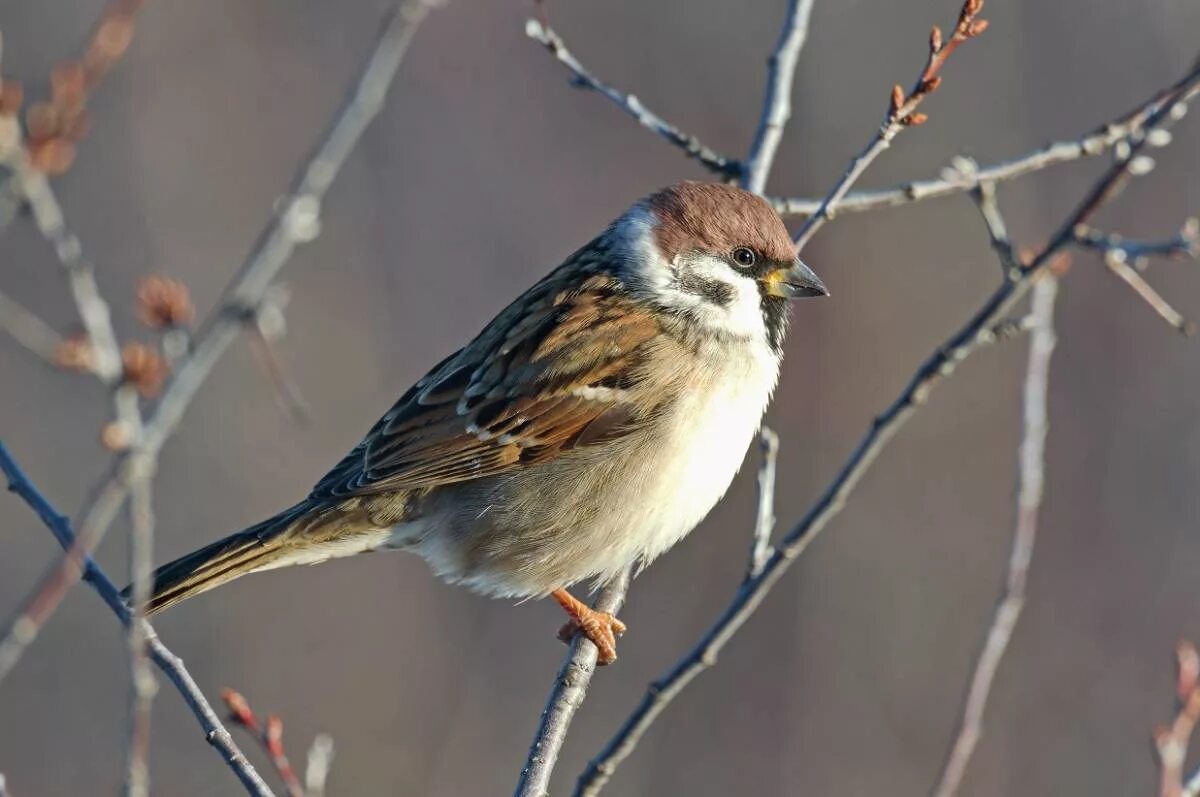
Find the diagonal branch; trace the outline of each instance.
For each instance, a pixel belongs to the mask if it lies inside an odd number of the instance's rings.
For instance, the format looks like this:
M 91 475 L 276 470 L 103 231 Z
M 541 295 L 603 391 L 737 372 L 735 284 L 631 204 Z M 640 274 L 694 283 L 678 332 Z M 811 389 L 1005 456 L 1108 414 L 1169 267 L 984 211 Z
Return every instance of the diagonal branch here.
M 696 160 L 709 170 L 728 179 L 736 179 L 742 174 L 742 165 L 721 155 L 701 142 L 694 136 L 688 134 L 666 121 L 644 106 L 636 96 L 624 93 L 608 85 L 597 78 L 567 49 L 561 37 L 544 23 L 531 18 L 526 24 L 526 35 L 543 46 L 573 74 L 572 83 L 575 87 L 595 91 L 610 100 L 640 124 L 684 151 L 687 156 Z
M 272 797 L 272 792 L 240 750 L 180 659 L 163 644 L 149 623 L 142 621 L 142 630 L 151 659 L 176 687 L 197 718 L 208 742 L 214 747 L 243 784 L 248 793 L 257 797 Z M 55 509 L 22 472 L 4 445 L 0 442 L 0 469 L 8 479 L 8 489 L 24 500 L 37 514 L 64 549 L 71 549 L 75 539 L 69 520 Z M 132 614 L 120 597 L 119 591 L 105 573 L 89 557 L 84 560 L 84 577 L 124 625 L 132 623 Z
M 1075 226 L 1088 222 L 1098 209 L 1115 196 L 1128 180 L 1130 162 L 1147 143 L 1148 135 L 1155 129 L 1167 127 L 1183 114 L 1176 110 L 1200 92 L 1200 66 L 1148 103 L 1145 124 L 1131 137 L 1128 148 L 1102 176 L 1050 240 L 1020 271 L 1004 280 L 965 324 L 945 341 L 921 364 L 899 396 L 879 415 L 819 499 L 781 541 L 757 578 L 747 581 L 696 645 L 648 688 L 641 702 L 580 776 L 574 795 L 584 797 L 597 794 L 622 761 L 629 756 L 651 724 L 697 675 L 715 664 L 717 655 L 754 612 L 790 566 L 845 505 L 850 494 L 890 440 L 927 400 L 930 393 L 955 372 L 959 364 L 997 338 L 993 331 L 1007 318 L 1016 304 L 1028 293 L 1037 277 L 1048 269 L 1058 252 L 1071 243 Z
M 146 468 L 152 468 L 165 441 L 175 431 L 196 393 L 241 329 L 247 314 L 260 303 L 273 281 L 298 245 L 313 240 L 319 232 L 322 198 L 369 123 L 378 115 L 387 91 L 421 21 L 439 0 L 405 0 L 388 16 L 372 54 L 352 91 L 310 159 L 303 165 L 290 192 L 278 204 L 278 208 L 220 302 L 219 308 L 197 334 L 192 352 L 183 361 L 137 439 L 137 444 L 117 459 L 84 511 L 78 534 L 62 558 L 43 579 L 23 611 L 0 640 L 0 680 L 11 669 L 42 623 L 50 616 L 83 572 L 88 557 L 104 536 L 131 489 Z

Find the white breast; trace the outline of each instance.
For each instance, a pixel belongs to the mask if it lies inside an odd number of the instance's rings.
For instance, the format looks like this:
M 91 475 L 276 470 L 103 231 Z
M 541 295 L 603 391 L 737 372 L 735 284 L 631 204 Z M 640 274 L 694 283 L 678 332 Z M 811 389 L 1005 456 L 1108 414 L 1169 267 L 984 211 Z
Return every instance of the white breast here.
M 708 362 L 707 384 L 681 399 L 655 456 L 648 460 L 642 483 L 631 486 L 628 506 L 637 507 L 632 517 L 624 516 L 628 532 L 611 538 L 621 541 L 605 551 L 597 564 L 602 576 L 615 574 L 636 559 L 648 562 L 665 552 L 698 525 L 723 496 L 741 467 L 778 379 L 779 359 L 764 345 L 740 345 L 737 352 L 721 351 L 724 362 Z

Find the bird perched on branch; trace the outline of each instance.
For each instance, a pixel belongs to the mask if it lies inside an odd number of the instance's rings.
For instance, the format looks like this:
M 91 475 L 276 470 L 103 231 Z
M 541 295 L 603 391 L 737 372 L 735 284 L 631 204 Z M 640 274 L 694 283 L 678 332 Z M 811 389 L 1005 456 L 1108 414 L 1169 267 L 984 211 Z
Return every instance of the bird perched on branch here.
M 615 640 L 625 626 L 613 616 L 592 610 L 566 590 L 586 578 L 601 584 L 632 565 L 644 566 L 689 533 L 725 493 L 746 454 L 777 381 L 791 298 L 827 295 L 821 280 L 797 258 L 785 224 L 764 199 L 728 185 L 685 182 L 644 198 L 500 313 L 476 338 L 418 380 L 301 502 L 277 515 L 157 569 L 148 612 L 156 612 L 249 573 L 383 549 L 411 551 L 423 557 L 440 576 L 490 596 L 513 598 L 554 596 L 571 618 L 563 633 L 584 632 L 597 646 L 602 664 L 615 660 Z

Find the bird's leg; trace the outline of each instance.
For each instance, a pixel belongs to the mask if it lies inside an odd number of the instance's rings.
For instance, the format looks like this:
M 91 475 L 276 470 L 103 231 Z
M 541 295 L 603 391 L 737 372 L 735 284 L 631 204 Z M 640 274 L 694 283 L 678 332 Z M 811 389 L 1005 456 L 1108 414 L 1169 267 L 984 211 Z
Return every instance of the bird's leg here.
M 570 619 L 558 632 L 558 638 L 567 644 L 573 639 L 577 632 L 581 632 L 596 645 L 599 652 L 597 661 L 598 665 L 607 665 L 616 660 L 616 637 L 624 633 L 626 629 L 626 625 L 610 613 L 597 611 L 573 596 L 565 588 L 560 588 L 550 593 L 568 615 Z

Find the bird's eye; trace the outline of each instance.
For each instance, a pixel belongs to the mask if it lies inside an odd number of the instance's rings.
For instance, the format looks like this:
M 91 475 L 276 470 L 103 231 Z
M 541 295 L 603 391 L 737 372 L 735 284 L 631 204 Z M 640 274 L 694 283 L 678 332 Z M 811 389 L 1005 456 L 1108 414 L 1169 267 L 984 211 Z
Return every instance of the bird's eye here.
M 756 263 L 757 257 L 754 251 L 746 247 L 738 247 L 732 251 L 732 259 L 737 265 L 743 268 L 747 268 L 751 267 Z

